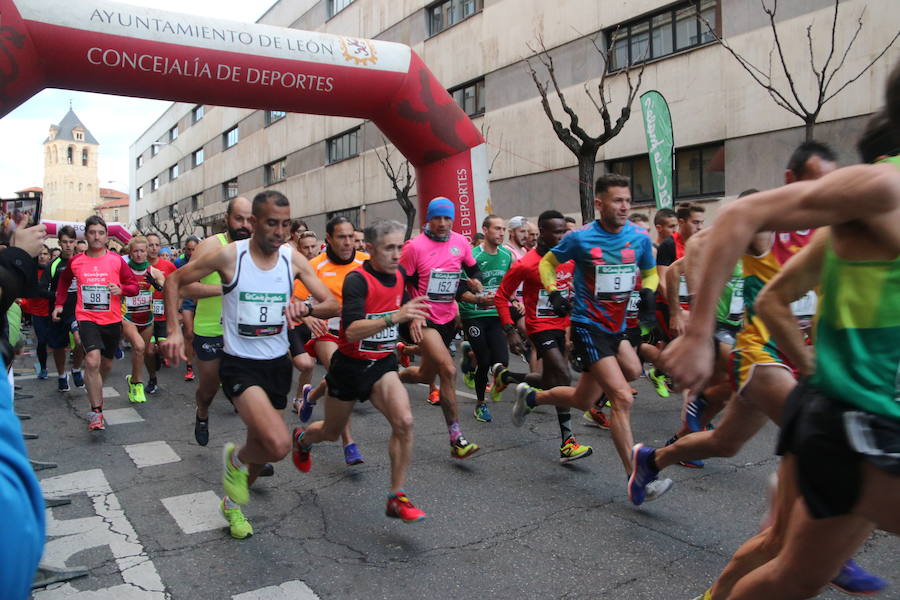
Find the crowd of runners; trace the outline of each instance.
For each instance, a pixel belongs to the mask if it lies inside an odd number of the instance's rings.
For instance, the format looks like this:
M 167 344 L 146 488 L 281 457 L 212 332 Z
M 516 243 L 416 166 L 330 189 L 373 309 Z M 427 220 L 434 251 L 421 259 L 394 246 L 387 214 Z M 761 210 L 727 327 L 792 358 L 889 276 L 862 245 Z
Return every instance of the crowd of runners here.
M 292 218 L 290 200 L 275 190 L 230 200 L 225 216 L 226 231 L 201 241 L 191 237 L 173 260 L 166 259 L 158 235 L 136 233 L 120 256 L 108 250 L 106 225 L 98 215 L 86 219 L 83 241 L 67 226 L 58 233 L 58 256 L 47 250 L 39 257 L 44 298 L 31 301 L 43 378 L 49 351 L 58 371 L 59 393 L 85 386 L 90 404 L 89 430 L 103 431 L 103 385 L 125 341 L 131 353 L 128 399 L 140 404 L 159 391 L 157 372 L 185 361 L 185 381 L 197 379 L 194 436 L 205 447 L 217 428 L 208 411 L 220 388 L 247 426 L 243 444 L 219 440 L 223 447 L 223 512 L 236 539 L 254 531 L 241 509 L 250 501 L 249 487 L 290 453 L 298 471 L 309 472 L 320 443 L 341 440 L 347 466 L 364 462 L 364 450 L 353 441 L 350 421 L 355 403 L 369 401 L 390 423 L 387 516 L 413 523 L 426 517 L 406 493 L 406 475 L 412 459 L 413 419 L 406 383 L 428 385 L 428 402 L 441 407 L 452 460 L 470 459 L 481 448 L 463 429 L 483 443 L 489 429 L 478 425 L 504 416 L 519 428 L 538 405 L 553 405 L 560 429 L 559 462 L 566 463 L 592 456 L 592 447 L 577 442 L 572 423 L 573 409 L 586 424 L 608 430 L 623 468 L 622 497 L 637 506 L 673 491 L 662 470 L 675 465 L 701 469 L 708 458 L 734 456 L 769 420 L 781 428 L 768 516 L 759 534 L 741 546 L 720 576 L 700 598 L 806 598 L 830 582 L 850 593 L 876 593 L 886 582 L 855 565 L 851 556 L 876 528 L 900 533 L 900 369 L 900 176 L 900 74 L 896 68 L 889 83 L 887 108 L 870 119 L 857 144 L 862 164 L 839 169 L 834 152 L 824 144 L 807 140 L 787 156 L 783 188 L 745 191 L 707 223 L 704 205 L 684 204 L 647 215 L 632 211 L 629 178 L 605 174 L 595 182 L 596 220 L 583 225 L 557 211 L 547 209 L 536 218 L 488 216 L 472 242 L 454 231 L 455 204 L 441 196 L 428 202 L 422 233 L 405 241 L 405 225 L 383 220 L 360 231 L 344 216 L 329 220 L 322 239 Z M 660 397 L 672 397 L 672 438 L 661 448 L 644 445 L 630 423 L 637 393 L 631 384 L 645 374 Z M 476 401 L 472 415 L 460 412 L 457 383 L 473 387 Z M 322 381 L 312 381 L 317 362 L 327 371 Z M 510 404 L 498 405 L 510 385 Z

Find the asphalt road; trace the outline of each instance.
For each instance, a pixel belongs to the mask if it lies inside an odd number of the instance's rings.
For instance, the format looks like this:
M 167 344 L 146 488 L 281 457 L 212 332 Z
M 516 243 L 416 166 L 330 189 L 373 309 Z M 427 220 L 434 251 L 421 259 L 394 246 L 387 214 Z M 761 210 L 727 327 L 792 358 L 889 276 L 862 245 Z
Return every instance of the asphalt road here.
M 512 388 L 493 409 L 494 423 L 482 424 L 471 418 L 474 402 L 460 382 L 463 432 L 483 449 L 469 461 L 452 460 L 440 410 L 425 403 L 427 387 L 408 387 L 415 419 L 415 451 L 407 488 L 412 500 L 429 515 L 424 522 L 407 525 L 383 515 L 388 486 L 387 423 L 368 403 L 357 406 L 352 429 L 367 463 L 347 468 L 339 444 L 317 445 L 312 472 L 301 475 L 287 459 L 276 466 L 274 477 L 259 480 L 244 511 L 256 531 L 250 539 L 232 540 L 217 507 L 221 489 L 221 444 L 242 441 L 245 427 L 221 394 L 211 407 L 210 444 L 201 448 L 193 439 L 193 384 L 182 380 L 182 369 L 165 369 L 160 376 L 160 391 L 141 406 L 128 404 L 124 376 L 130 364 L 127 360 L 117 361 L 106 385 L 119 395 L 106 398 L 106 416 L 117 422 L 101 434 L 86 430 L 88 403 L 83 389 L 59 395 L 53 372 L 47 381 L 35 380 L 27 357 L 17 362 L 19 393 L 16 410 L 32 415 L 22 428 L 40 437 L 27 443 L 31 459 L 56 462 L 59 467 L 38 472 L 47 497 L 71 497 L 72 504 L 48 509 L 48 540 L 44 563 L 90 569 L 88 577 L 36 591 L 33 598 L 138 599 L 150 598 L 264 600 L 282 598 L 533 598 L 690 599 L 702 593 L 741 542 L 755 533 L 765 510 L 767 481 L 777 464 L 773 454 L 775 428 L 769 425 L 736 458 L 710 460 L 703 470 L 669 468 L 675 487 L 660 500 L 636 508 L 627 501 L 624 472 L 607 433 L 574 420 L 578 441 L 594 446 L 594 455 L 564 467 L 558 463 L 558 426 L 552 409 L 531 414 L 521 430 L 511 425 Z M 658 398 L 641 378 L 632 424 L 637 439 L 657 446 L 677 428 L 679 403 Z M 856 560 L 893 584 L 881 597 L 900 598 L 900 540 L 879 532 L 859 552 Z M 842 598 L 837 591 L 826 591 L 821 598 Z

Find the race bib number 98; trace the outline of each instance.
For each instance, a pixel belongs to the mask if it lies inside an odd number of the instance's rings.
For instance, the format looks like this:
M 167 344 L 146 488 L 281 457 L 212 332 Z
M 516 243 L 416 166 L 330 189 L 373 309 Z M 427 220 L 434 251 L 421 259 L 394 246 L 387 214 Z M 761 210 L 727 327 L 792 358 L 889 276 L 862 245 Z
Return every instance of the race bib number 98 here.
M 240 292 L 238 306 L 238 334 L 245 337 L 261 337 L 280 334 L 284 326 L 284 310 L 287 304 L 288 295 L 284 293 L 252 292 Z
M 376 352 L 378 353 L 394 351 L 399 334 L 398 331 L 398 325 L 394 324 L 381 330 L 372 336 L 359 340 L 359 352 Z M 390 311 L 383 313 L 366 314 L 366 319 L 382 319 L 386 316 L 395 314 L 399 311 Z
M 595 285 L 594 294 L 596 300 L 601 301 L 618 303 L 627 301 L 635 287 L 637 276 L 637 267 L 633 264 L 625 265 L 595 265 Z
M 92 285 L 86 284 L 81 286 L 82 306 L 85 311 L 102 312 L 110 310 L 110 297 L 109 288 L 105 285 Z
M 431 270 L 428 281 L 426 293 L 429 300 L 435 302 L 449 303 L 454 301 L 460 277 L 460 272 L 446 272 L 435 270 Z

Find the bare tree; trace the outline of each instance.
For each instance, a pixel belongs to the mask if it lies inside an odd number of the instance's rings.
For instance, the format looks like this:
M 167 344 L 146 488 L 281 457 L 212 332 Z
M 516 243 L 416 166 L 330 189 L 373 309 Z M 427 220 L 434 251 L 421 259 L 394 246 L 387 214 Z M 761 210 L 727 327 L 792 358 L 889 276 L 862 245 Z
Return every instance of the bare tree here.
M 864 6 L 857 19 L 857 26 L 837 62 L 833 62 L 837 54 L 836 39 L 840 0 L 835 0 L 827 55 L 821 67 L 817 67 L 811 23 L 805 27 L 809 57 L 809 64 L 815 78 L 816 84 L 812 98 L 803 99 L 798 91 L 794 75 L 788 65 L 776 22 L 778 0 L 772 0 L 771 9 L 764 0 L 760 0 L 761 9 L 767 15 L 775 43 L 769 53 L 768 67 L 765 71 L 750 62 L 721 37 L 705 18 L 697 16 L 705 24 L 706 28 L 751 77 L 758 84 L 763 88 L 777 105 L 800 118 L 805 124 L 805 140 L 812 140 L 817 119 L 824 105 L 858 79 L 886 54 L 900 36 L 899 30 L 883 49 L 857 73 L 839 84 L 834 80 L 845 64 L 847 58 L 863 27 Z M 775 68 L 782 72 L 786 81 L 780 86 L 773 81 L 773 58 L 776 53 L 779 66 Z
M 174 215 L 167 206 L 147 215 L 140 220 L 144 222 L 141 227 L 145 233 L 156 232 L 167 246 L 173 246 L 181 249 L 183 240 L 194 233 L 199 215 L 199 211 L 184 213 L 175 210 Z M 165 218 L 164 213 L 169 213 L 169 217 Z
M 392 158 L 393 151 L 386 140 L 382 137 L 384 155 L 379 154 L 378 149 L 375 149 L 375 154 L 391 184 L 397 201 L 406 215 L 406 226 L 405 239 L 408 240 L 411 236 L 417 211 L 415 205 L 410 198 L 410 193 L 415 183 L 415 178 L 411 171 L 408 160 L 404 160 L 395 167 Z
M 589 221 L 594 219 L 593 189 L 595 162 L 598 149 L 620 133 L 631 114 L 631 107 L 639 91 L 646 62 L 642 60 L 636 79 L 632 80 L 632 70 L 629 65 L 619 72 L 625 79 L 627 86 L 626 98 L 617 118 L 613 121 L 610 109 L 611 97 L 607 79 L 609 72 L 608 60 L 617 31 L 611 37 L 609 47 L 601 47 L 596 36 L 590 40 L 602 59 L 602 71 L 595 95 L 585 82 L 584 90 L 599 114 L 603 126 L 599 135 L 591 136 L 582 125 L 579 115 L 569 104 L 557 80 L 552 56 L 545 46 L 542 38 L 538 37 L 539 50 L 527 45 L 535 56 L 525 60 L 526 64 L 540 95 L 543 109 L 557 137 L 577 157 L 580 205 L 583 221 Z M 556 117 L 550 103 L 550 96 L 554 92 L 568 121 L 567 127 Z M 542 82 L 534 63 L 533 58 L 537 59 L 550 79 Z

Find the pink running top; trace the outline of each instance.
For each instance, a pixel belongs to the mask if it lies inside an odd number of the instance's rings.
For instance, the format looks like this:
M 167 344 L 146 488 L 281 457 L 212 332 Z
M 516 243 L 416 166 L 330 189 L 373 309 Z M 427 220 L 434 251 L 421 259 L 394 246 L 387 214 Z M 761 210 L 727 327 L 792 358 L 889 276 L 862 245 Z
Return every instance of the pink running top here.
M 136 296 L 139 290 L 138 280 L 131 269 L 119 255 L 107 251 L 103 256 L 91 257 L 85 254 L 78 255 L 71 259 L 68 268 L 61 272 L 56 292 L 56 306 L 63 306 L 68 293 L 68 289 L 73 277 L 76 281 L 77 300 L 75 314 L 77 320 L 91 321 L 99 325 L 115 324 L 122 321 L 121 296 Z M 116 284 L 123 290 L 121 295 L 114 295 L 109 292 L 108 284 Z
M 423 233 L 410 240 L 404 246 L 399 263 L 410 277 L 419 277 L 416 289 L 409 289 L 410 296 L 428 296 L 428 319 L 436 324 L 444 324 L 453 320 L 457 313 L 456 293 L 462 266 L 474 266 L 475 262 L 469 242 L 464 236 L 456 232 L 451 232 L 449 240 L 445 242 L 436 242 Z

